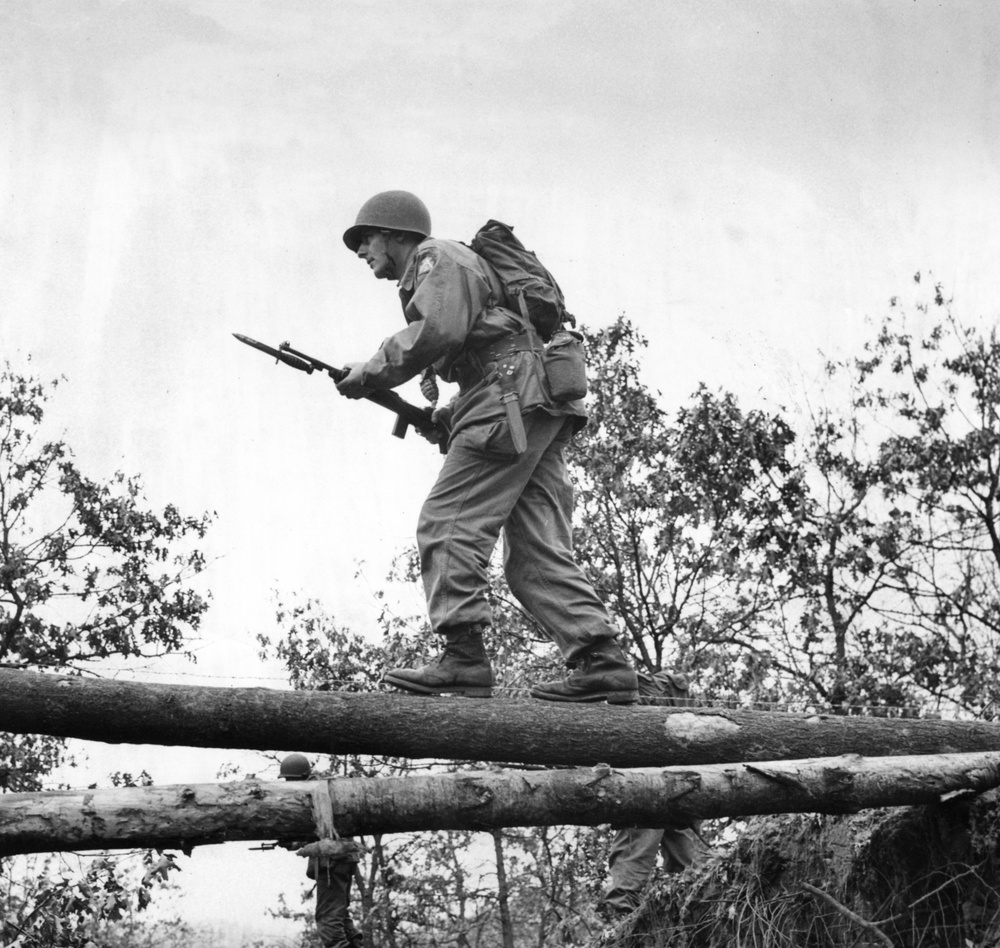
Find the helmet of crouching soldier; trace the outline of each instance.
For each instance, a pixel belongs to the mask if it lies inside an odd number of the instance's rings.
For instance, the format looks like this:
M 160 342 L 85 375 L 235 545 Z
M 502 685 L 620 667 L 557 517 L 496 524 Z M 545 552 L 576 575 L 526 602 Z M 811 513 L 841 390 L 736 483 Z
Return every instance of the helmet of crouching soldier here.
M 413 233 L 424 239 L 431 234 L 431 223 L 429 211 L 420 198 L 408 191 L 393 190 L 378 193 L 365 202 L 359 211 L 354 225 L 346 230 L 343 236 L 346 245 L 352 252 L 357 253 L 364 231 L 372 228 Z
M 311 775 L 311 766 L 308 760 L 304 755 L 298 753 L 294 753 L 287 756 L 281 761 L 279 775 L 279 779 L 290 780 L 305 780 Z

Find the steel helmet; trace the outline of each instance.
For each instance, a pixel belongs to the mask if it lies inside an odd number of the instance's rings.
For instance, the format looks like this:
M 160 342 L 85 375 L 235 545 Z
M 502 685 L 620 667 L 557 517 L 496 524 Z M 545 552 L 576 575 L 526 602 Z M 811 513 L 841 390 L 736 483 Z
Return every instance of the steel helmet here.
M 285 757 L 281 762 L 279 776 L 282 779 L 302 779 L 308 777 L 311 772 L 311 766 L 308 760 L 304 755 L 298 753 L 294 753 Z
M 423 239 L 431 234 L 431 222 L 429 212 L 425 204 L 415 195 L 407 191 L 393 190 L 378 193 L 366 201 L 358 213 L 355 224 L 344 233 L 343 238 L 346 245 L 351 251 L 356 253 L 361 242 L 361 233 L 368 228 L 375 228 L 415 233 Z

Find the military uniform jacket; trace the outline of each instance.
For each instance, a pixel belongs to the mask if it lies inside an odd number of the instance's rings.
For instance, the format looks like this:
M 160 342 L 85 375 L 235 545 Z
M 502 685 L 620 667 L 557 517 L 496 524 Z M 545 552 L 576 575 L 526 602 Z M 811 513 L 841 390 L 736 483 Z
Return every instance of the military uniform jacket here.
M 451 438 L 470 426 L 506 423 L 496 365 L 481 358 L 498 341 L 524 332 L 523 318 L 505 305 L 505 296 L 502 283 L 490 265 L 463 243 L 430 237 L 419 244 L 399 282 L 399 292 L 407 327 L 384 340 L 378 351 L 363 368 L 362 383 L 377 389 L 393 389 L 432 365 L 439 378 L 459 385 L 451 419 Z M 540 408 L 552 414 L 578 417 L 582 423 L 586 416 L 582 401 L 555 403 L 546 382 L 540 341 L 536 351 L 519 351 L 513 355 L 513 381 L 521 414 Z

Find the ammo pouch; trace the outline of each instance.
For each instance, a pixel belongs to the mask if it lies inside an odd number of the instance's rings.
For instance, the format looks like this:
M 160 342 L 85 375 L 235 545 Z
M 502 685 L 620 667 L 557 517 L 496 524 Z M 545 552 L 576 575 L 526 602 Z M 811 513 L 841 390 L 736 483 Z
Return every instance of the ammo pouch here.
M 485 366 L 495 362 L 501 396 L 515 449 L 519 455 L 526 449 L 526 436 L 513 378 L 514 368 L 513 357 L 516 352 L 539 352 L 552 399 L 556 402 L 565 402 L 583 398 L 587 393 L 587 382 L 583 336 L 574 330 L 558 330 L 545 347 L 531 327 L 520 333 L 505 337 L 480 349 L 469 352 L 470 362 L 478 371 L 479 376 L 485 379 L 489 376 Z
M 545 347 L 542 359 L 545 373 L 553 400 L 563 402 L 581 399 L 586 396 L 588 389 L 586 370 L 586 361 L 582 334 L 573 330 L 560 329 L 554 333 L 550 341 Z

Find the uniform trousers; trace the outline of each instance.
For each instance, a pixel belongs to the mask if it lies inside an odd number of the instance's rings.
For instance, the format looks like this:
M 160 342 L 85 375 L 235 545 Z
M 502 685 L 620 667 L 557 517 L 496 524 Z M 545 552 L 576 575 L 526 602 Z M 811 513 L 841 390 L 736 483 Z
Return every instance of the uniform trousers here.
M 454 437 L 437 480 L 422 509 L 416 533 L 431 626 L 438 633 L 466 624 L 491 622 L 487 566 L 502 529 L 504 533 L 504 572 L 511 592 L 554 641 L 567 661 L 577 660 L 594 644 L 617 635 L 607 611 L 575 559 L 572 546 L 573 491 L 563 452 L 574 431 L 575 419 L 552 415 L 540 409 L 523 416 L 527 447 L 521 455 L 514 452 L 505 424 L 471 426 Z
M 710 850 L 693 828 L 630 828 L 617 831 L 613 840 L 609 857 L 610 885 L 604 896 L 604 903 L 618 911 L 630 912 L 640 905 L 643 890 L 655 867 L 658 852 L 662 853 L 665 872 L 678 872 L 701 862 L 708 856 Z
M 318 865 L 311 867 L 311 872 L 315 872 L 316 892 L 316 907 L 315 916 L 317 931 L 323 948 L 361 948 L 362 936 L 355 928 L 349 913 L 350 891 L 356 863 L 346 859 L 331 861 L 329 866 Z

